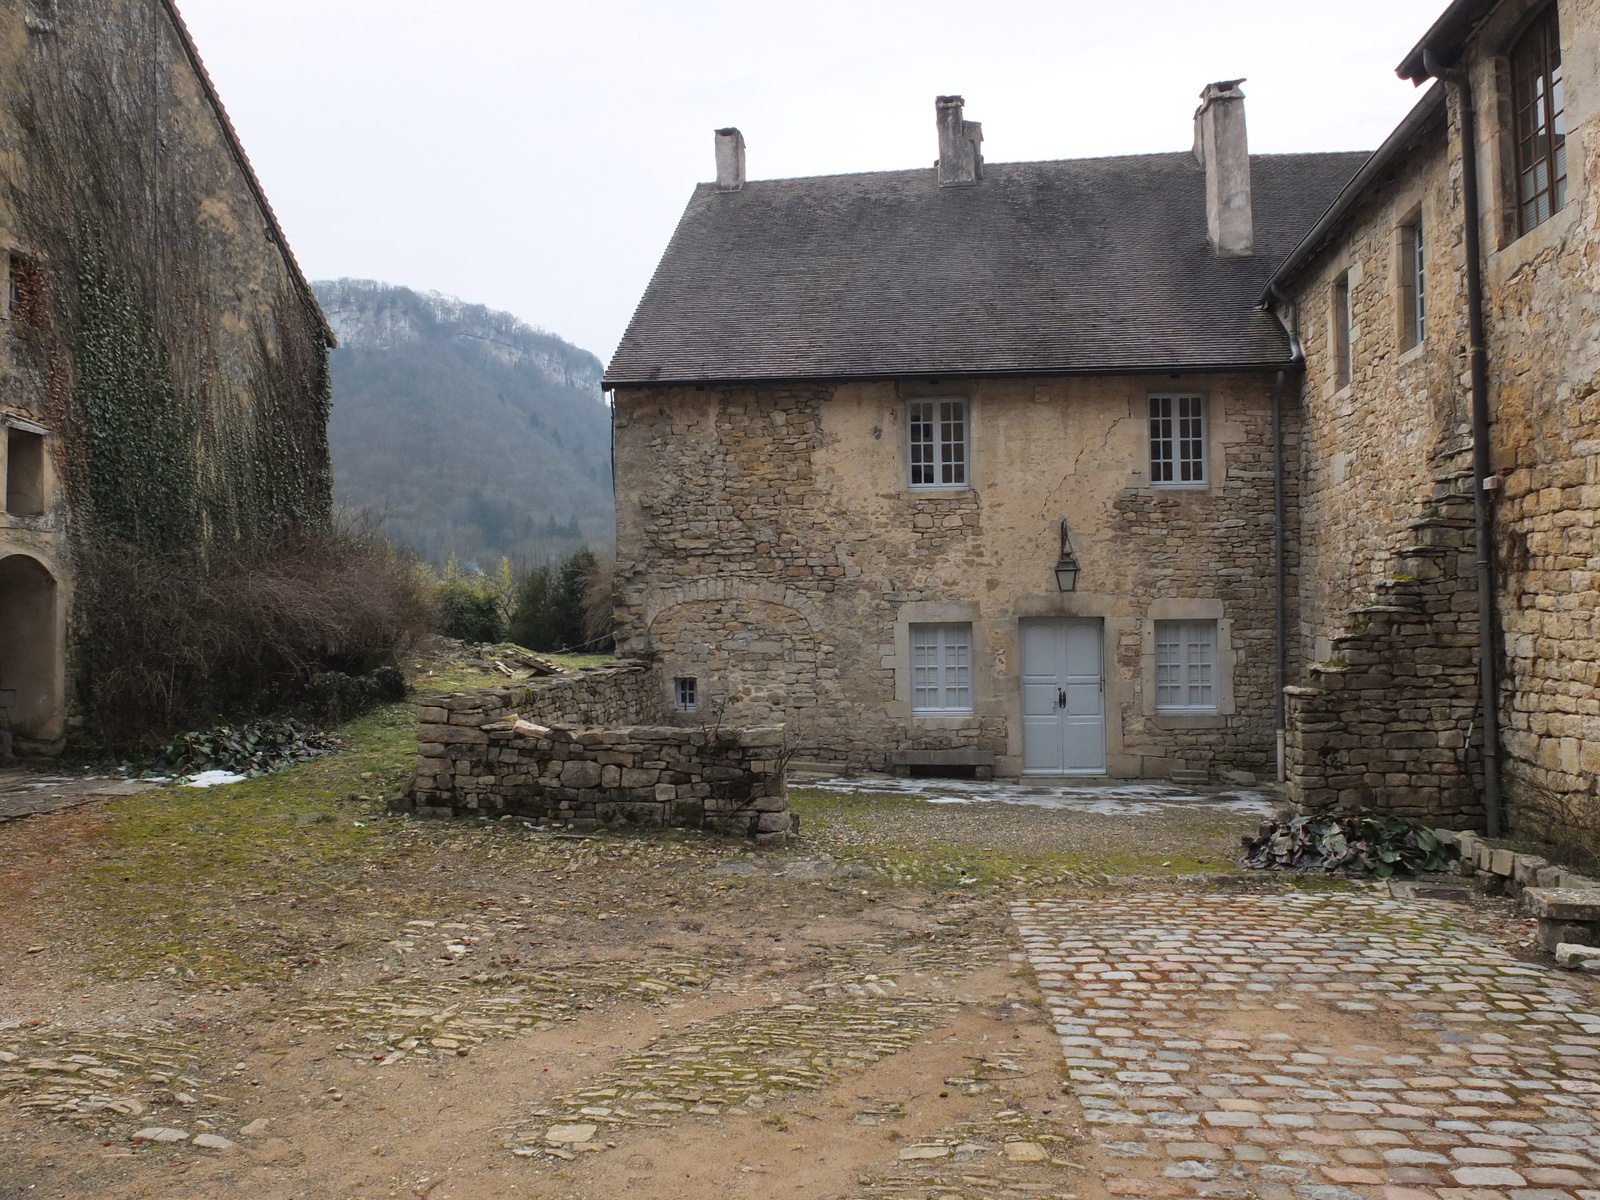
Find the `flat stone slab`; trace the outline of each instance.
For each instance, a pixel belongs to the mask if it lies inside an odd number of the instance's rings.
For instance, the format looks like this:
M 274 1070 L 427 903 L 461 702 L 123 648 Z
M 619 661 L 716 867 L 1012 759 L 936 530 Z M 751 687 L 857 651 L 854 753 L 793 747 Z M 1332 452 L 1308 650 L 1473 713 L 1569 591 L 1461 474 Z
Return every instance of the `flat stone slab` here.
M 0 770 L 0 824 L 30 816 L 59 811 L 100 800 L 135 794 L 164 785 L 159 781 L 97 777 L 52 775 L 23 768 Z
M 1032 901 L 1014 906 L 1014 919 L 1061 1043 L 1068 1086 L 1082 1107 L 1087 1134 L 1100 1145 L 1098 1170 L 1112 1197 L 1271 1197 L 1277 1200 L 1589 1200 L 1600 1195 L 1600 1021 L 1589 985 L 1566 973 L 1528 965 L 1453 925 L 1447 904 L 1396 899 L 1376 891 L 1268 896 L 1134 893 Z
M 855 794 L 905 795 L 940 804 L 973 804 L 996 803 L 1066 810 L 1116 816 L 1154 816 L 1179 808 L 1211 808 L 1250 815 L 1269 816 L 1282 802 L 1271 793 L 1256 787 L 1183 786 L 1166 782 L 1135 781 L 1090 785 L 1032 782 L 1028 779 L 991 781 L 933 778 L 905 778 L 875 775 L 855 775 L 791 781 L 791 787 Z
M 1537 918 L 1567 922 L 1600 922 L 1600 890 L 1569 888 L 1527 888 L 1522 895 L 1528 912 Z

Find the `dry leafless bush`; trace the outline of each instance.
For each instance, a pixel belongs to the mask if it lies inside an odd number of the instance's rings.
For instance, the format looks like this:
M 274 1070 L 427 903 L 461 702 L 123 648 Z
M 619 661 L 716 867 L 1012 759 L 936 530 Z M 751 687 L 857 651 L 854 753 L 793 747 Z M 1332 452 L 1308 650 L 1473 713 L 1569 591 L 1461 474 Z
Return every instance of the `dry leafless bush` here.
M 1589 869 L 1600 862 L 1600 797 L 1590 793 L 1559 793 L 1519 780 L 1513 787 L 1515 798 L 1510 815 L 1518 836 L 1539 843 L 1562 865 Z
M 112 549 L 87 549 L 81 562 L 83 579 L 92 580 L 92 594 L 80 595 L 76 618 L 79 626 L 77 671 L 89 724 L 98 738 L 117 744 L 148 742 L 196 720 L 237 717 L 295 704 L 313 677 L 330 670 L 356 675 L 387 663 L 430 629 L 431 600 L 412 563 L 384 543 L 348 529 L 323 535 L 280 542 L 255 553 L 220 561 L 166 561 Z

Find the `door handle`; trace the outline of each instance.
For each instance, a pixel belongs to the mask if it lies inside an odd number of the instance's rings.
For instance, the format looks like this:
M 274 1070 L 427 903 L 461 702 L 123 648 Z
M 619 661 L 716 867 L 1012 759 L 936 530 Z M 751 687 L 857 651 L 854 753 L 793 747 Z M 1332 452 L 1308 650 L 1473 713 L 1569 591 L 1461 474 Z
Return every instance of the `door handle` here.
M 1067 705 L 1067 697 L 1064 689 L 1058 688 L 1057 707 L 1064 709 Z

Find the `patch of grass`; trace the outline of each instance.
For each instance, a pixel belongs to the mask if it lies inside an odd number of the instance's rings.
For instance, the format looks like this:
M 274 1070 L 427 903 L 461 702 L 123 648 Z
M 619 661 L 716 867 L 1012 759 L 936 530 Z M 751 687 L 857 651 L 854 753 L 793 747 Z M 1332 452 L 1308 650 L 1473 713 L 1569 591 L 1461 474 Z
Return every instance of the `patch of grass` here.
M 111 806 L 100 852 L 71 882 L 70 903 L 95 926 L 88 945 L 104 973 L 132 978 L 153 971 L 188 978 L 235 980 L 279 975 L 285 964 L 318 958 L 316 937 L 268 915 L 280 907 L 271 901 L 348 891 L 367 864 L 409 854 L 402 823 L 383 816 L 384 797 L 397 793 L 409 777 L 415 742 L 412 703 L 396 703 L 376 710 L 341 730 L 350 749 L 236 784 L 206 789 L 173 786 L 142 793 Z M 265 960 L 248 947 L 271 944 L 275 953 Z M 251 938 L 238 936 L 244 925 L 254 929 Z
M 872 866 L 887 883 L 933 889 L 1012 892 L 1050 886 L 1103 884 L 1109 876 L 1191 875 L 1234 871 L 1234 864 L 1222 854 L 1205 854 L 1206 846 L 1226 844 L 1236 833 L 1237 818 L 1188 820 L 1180 836 L 1162 838 L 1167 845 L 1129 850 L 1127 836 L 1074 837 L 1074 831 L 1095 822 L 1118 819 L 997 805 L 957 810 L 903 794 L 836 793 L 819 789 L 791 788 L 790 806 L 802 815 L 802 827 L 813 844 L 840 859 Z

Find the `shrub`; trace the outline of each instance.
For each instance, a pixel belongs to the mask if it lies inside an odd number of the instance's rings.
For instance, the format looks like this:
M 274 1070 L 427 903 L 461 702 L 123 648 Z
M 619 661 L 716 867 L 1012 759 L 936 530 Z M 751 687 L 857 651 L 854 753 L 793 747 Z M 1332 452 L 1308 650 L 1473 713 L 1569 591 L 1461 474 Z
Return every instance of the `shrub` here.
M 245 717 L 276 710 L 325 706 L 335 691 L 348 703 L 350 688 L 311 682 L 331 672 L 358 678 L 388 665 L 433 623 L 433 600 L 410 562 L 385 542 L 347 528 L 319 535 L 286 539 L 227 557 L 155 557 L 118 546 L 84 547 L 78 552 L 83 584 L 74 607 L 76 668 L 82 710 L 91 736 L 112 745 L 146 745 L 184 726 Z M 392 677 L 370 683 L 370 696 L 395 686 Z
M 439 631 L 446 636 L 467 642 L 497 643 L 505 637 L 505 627 L 498 598 L 478 588 L 470 580 L 446 580 L 437 585 L 440 616 Z

